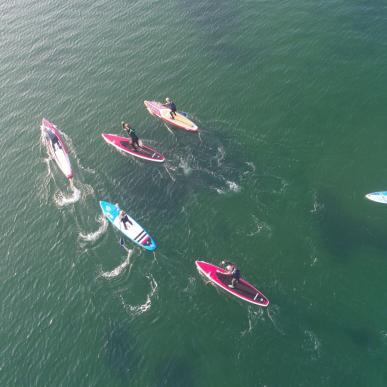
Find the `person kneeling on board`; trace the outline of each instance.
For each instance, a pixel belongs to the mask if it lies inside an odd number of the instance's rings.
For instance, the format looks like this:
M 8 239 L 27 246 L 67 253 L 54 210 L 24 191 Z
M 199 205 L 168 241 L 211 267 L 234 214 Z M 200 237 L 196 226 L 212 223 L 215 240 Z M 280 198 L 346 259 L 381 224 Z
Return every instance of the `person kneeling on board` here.
M 167 96 L 166 101 L 166 103 L 162 105 L 172 110 L 170 111 L 170 115 L 173 120 L 175 116 L 176 118 L 176 112 L 177 108 L 175 103 L 169 98 Z
M 231 288 L 235 288 L 235 286 L 238 282 L 239 284 L 240 275 L 240 271 L 237 266 L 233 263 L 226 261 L 222 261 L 221 266 L 226 269 L 226 273 L 222 273 L 227 276 L 232 276 L 232 280 L 230 285 L 227 285 Z
M 122 224 L 123 224 L 125 229 L 127 230 L 129 227 L 133 225 L 131 221 L 129 219 L 127 214 L 122 210 L 121 210 L 119 215 L 119 219 Z
M 56 145 L 57 143 L 57 148 L 61 148 L 60 143 L 57 137 L 51 130 L 47 130 L 46 135 L 47 140 L 51 141 L 51 143 L 54 149 L 56 149 L 55 143 Z
M 131 144 L 134 150 L 137 150 L 139 146 L 140 147 L 141 147 L 138 136 L 137 136 L 134 128 L 129 126 L 129 124 L 124 122 L 122 122 L 122 125 L 123 129 L 128 135 L 131 139 Z

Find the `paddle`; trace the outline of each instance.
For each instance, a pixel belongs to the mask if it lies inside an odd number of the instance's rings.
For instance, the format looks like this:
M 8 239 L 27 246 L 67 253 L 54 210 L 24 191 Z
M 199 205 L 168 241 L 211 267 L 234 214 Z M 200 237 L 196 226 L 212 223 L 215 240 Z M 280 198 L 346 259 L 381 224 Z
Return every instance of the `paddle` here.
M 123 247 L 124 247 L 125 244 L 124 239 L 121 235 L 119 242 L 120 246 Z M 120 232 L 122 232 L 121 227 L 121 219 L 119 219 L 119 228 Z M 118 203 L 116 203 L 116 207 L 119 209 Z

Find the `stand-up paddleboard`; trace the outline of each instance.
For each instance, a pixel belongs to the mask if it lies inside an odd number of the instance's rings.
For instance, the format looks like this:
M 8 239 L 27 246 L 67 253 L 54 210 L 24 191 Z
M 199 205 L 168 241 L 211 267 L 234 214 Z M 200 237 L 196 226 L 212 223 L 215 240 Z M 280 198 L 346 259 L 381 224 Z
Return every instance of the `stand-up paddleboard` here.
M 185 130 L 194 132 L 198 131 L 198 127 L 194 122 L 190 120 L 184 115 L 176 111 L 176 116 L 172 119 L 170 115 L 170 109 L 166 107 L 161 103 L 156 101 L 144 101 L 144 104 L 150 114 L 160 118 L 162 120 L 174 126 Z
M 381 192 L 376 192 L 370 193 L 365 195 L 366 198 L 372 201 L 384 204 L 387 204 L 387 191 L 379 191 Z
M 158 162 L 165 162 L 165 157 L 160 153 L 154 149 L 150 147 L 143 144 L 135 150 L 131 144 L 131 140 L 125 137 L 116 135 L 114 134 L 110 134 L 102 133 L 103 139 L 109 144 L 113 146 L 120 151 L 121 151 L 139 158 L 151 161 Z
M 249 302 L 253 304 L 258 305 L 265 307 L 269 306 L 269 300 L 257 289 L 245 280 L 241 278 L 239 279 L 239 283 L 237 283 L 233 289 L 228 286 L 231 285 L 232 277 L 225 275 L 226 271 L 222 268 L 209 263 L 202 261 L 198 260 L 195 261 L 197 269 L 200 273 L 213 283 L 224 290 L 233 295 L 245 301 Z
M 73 174 L 68 154 L 68 151 L 62 138 L 57 128 L 54 124 L 43 118 L 42 120 L 41 129 L 43 136 L 44 141 L 48 151 L 51 156 L 56 162 L 59 168 L 63 173 L 67 179 L 71 179 L 73 176 Z
M 151 251 L 155 250 L 157 246 L 155 242 L 147 232 L 133 219 L 127 214 L 128 220 L 126 224 L 126 228 L 119 218 L 119 214 L 121 210 L 117 205 L 104 201 L 100 201 L 99 203 L 103 213 L 106 218 L 120 231 L 128 238 L 133 242 L 139 246 Z

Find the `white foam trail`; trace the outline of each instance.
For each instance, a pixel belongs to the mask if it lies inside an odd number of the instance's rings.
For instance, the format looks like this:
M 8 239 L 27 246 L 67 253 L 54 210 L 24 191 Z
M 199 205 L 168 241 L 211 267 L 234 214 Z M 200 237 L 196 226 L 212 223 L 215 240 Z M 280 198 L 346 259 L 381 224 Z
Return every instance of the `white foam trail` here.
M 96 219 L 100 226 L 96 231 L 85 234 L 80 232 L 79 235 L 80 238 L 85 241 L 92 242 L 96 241 L 103 233 L 105 233 L 108 227 L 108 222 L 106 218 L 102 215 L 99 215 L 97 219 Z
M 151 290 L 147 296 L 146 302 L 143 304 L 134 306 L 130 305 L 124 305 L 126 310 L 133 316 L 137 316 L 142 314 L 149 310 L 151 306 L 152 298 L 156 292 L 157 290 L 158 285 L 157 283 L 151 274 L 150 274 L 146 276 L 150 281 L 150 286 Z
M 54 197 L 55 203 L 60 207 L 66 206 L 72 204 L 80 200 L 81 195 L 81 191 L 77 188 L 75 186 L 72 181 L 71 179 L 70 181 L 70 187 L 72 191 L 72 192 L 69 196 L 65 196 L 65 194 L 60 190 L 57 191 Z
M 232 181 L 227 180 L 226 183 L 230 191 L 236 192 L 240 192 L 241 191 L 241 187 L 236 183 Z
M 312 352 L 312 359 L 316 360 L 320 355 L 320 350 L 321 344 L 316 334 L 310 330 L 307 330 L 304 332 L 306 337 L 304 341 L 303 348 L 307 351 Z
M 310 212 L 314 214 L 314 213 L 318 214 L 319 213 L 324 209 L 324 205 L 323 203 L 319 203 L 317 195 L 317 192 L 314 192 L 313 195 L 313 209 L 310 210 Z
M 128 254 L 126 259 L 118 266 L 116 268 L 109 272 L 102 272 L 100 276 L 109 279 L 114 278 L 121 274 L 125 268 L 129 266 L 130 264 L 130 260 L 133 250 L 128 250 Z
M 165 164 L 164 166 L 166 171 L 170 177 L 173 182 L 177 181 L 176 180 L 169 171 L 169 169 Z
M 253 221 L 256 228 L 256 229 L 251 232 L 246 235 L 250 237 L 251 237 L 260 233 L 263 231 L 267 233 L 268 233 L 269 236 L 271 236 L 271 228 L 268 224 L 263 221 L 261 221 L 254 215 L 252 215 Z
M 232 181 L 226 180 L 226 184 L 228 189 L 228 192 L 235 192 L 237 193 L 241 191 L 241 187 L 236 183 Z M 226 194 L 227 192 L 225 189 L 213 187 L 218 194 Z
M 254 163 L 252 162 L 246 162 L 246 163 L 252 170 L 252 172 L 255 172 L 256 171 L 256 167 Z
M 247 335 L 252 332 L 252 331 L 257 324 L 258 320 L 264 320 L 264 311 L 263 307 L 258 309 L 250 306 L 248 308 L 248 328 L 245 330 L 241 332 L 241 336 L 243 336 Z
M 188 161 L 182 158 L 180 158 L 179 166 L 183 171 L 184 175 L 187 176 L 191 174 L 192 173 L 192 169 L 189 165 Z
M 223 146 L 218 146 L 217 151 L 217 153 L 216 158 L 218 167 L 221 166 L 223 160 L 224 160 L 226 152 Z
M 271 304 L 269 308 L 268 310 L 267 308 L 267 314 L 269 318 L 272 322 L 274 327 L 277 331 L 283 335 L 285 335 L 285 333 L 278 325 L 275 319 L 274 314 L 278 314 L 279 312 L 279 308 Z

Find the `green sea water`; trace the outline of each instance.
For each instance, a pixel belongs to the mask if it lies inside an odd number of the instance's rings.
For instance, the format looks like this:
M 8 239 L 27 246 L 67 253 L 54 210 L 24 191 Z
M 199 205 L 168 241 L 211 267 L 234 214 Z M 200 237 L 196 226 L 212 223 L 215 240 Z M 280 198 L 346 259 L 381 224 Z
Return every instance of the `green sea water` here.
M 210 386 L 387 386 L 387 207 L 365 200 L 365 193 L 387 189 L 386 145 L 387 109 L 387 4 L 383 1 L 317 1 L 201 0 L 83 1 L 11 0 L 0 3 L 0 131 L 1 231 L 0 248 L 0 386 Z M 267 309 L 243 303 L 205 284 L 193 264 L 198 258 L 214 263 L 227 259 L 237 262 L 243 275 L 271 300 Z M 98 200 L 117 202 L 154 236 L 159 246 L 154 255 L 127 242 L 124 249 L 119 244 L 119 235 L 101 217 Z M 121 120 L 132 122 L 143 141 L 161 151 L 168 159 L 163 166 L 123 156 L 103 142 L 101 132 L 119 133 Z M 40 127 L 43 116 L 59 126 L 69 147 L 75 188 L 71 188 L 40 142 Z M 145 110 L 143 100 L 161 100 L 168 96 L 175 100 L 179 110 L 188 111 L 200 128 L 200 135 L 169 129 Z

